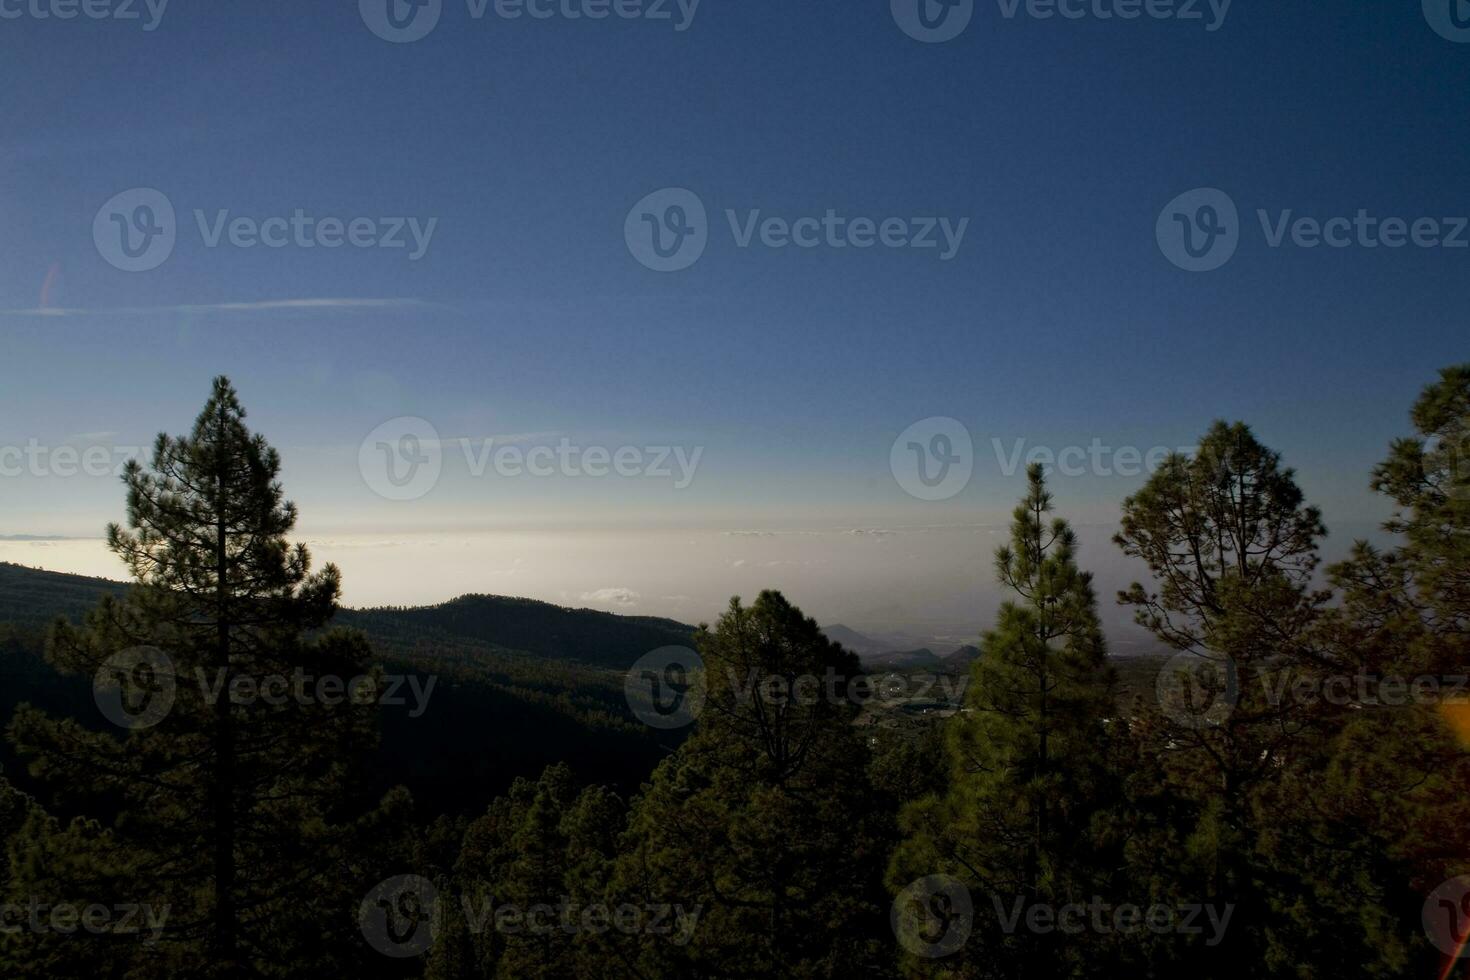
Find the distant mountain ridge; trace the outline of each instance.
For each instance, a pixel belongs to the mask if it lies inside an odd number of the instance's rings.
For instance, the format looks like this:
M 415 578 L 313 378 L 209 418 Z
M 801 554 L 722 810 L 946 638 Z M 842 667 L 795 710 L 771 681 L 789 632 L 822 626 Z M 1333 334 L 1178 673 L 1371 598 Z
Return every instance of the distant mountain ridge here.
M 662 617 L 622 615 L 596 609 L 565 607 L 535 599 L 471 593 L 435 605 L 341 608 L 334 624 L 361 629 L 388 651 L 407 645 L 420 646 L 431 638 L 477 645 L 496 653 L 624 670 L 645 654 L 662 646 L 691 646 L 696 629 L 690 625 Z M 76 621 L 105 594 L 121 595 L 129 588 L 128 583 L 0 563 L 0 621 L 35 628 L 47 626 L 57 615 Z M 964 665 L 980 655 L 977 647 L 968 644 L 940 654 L 931 646 L 905 648 L 838 623 L 823 627 L 824 635 L 856 654 L 869 669 Z
M 862 658 L 893 652 L 893 647 L 841 624 L 835 624 L 821 628 L 824 635 L 830 640 L 840 644 L 846 649 L 857 654 Z
M 884 653 L 864 658 L 863 665 L 870 670 L 897 668 L 932 667 L 949 669 L 965 667 L 980 655 L 979 648 L 966 644 L 949 653 L 940 655 L 927 648 Z
M 695 627 L 668 619 L 643 616 L 621 616 L 610 612 L 563 607 L 533 599 L 470 593 L 433 606 L 341 608 L 333 624 L 361 629 L 371 636 L 436 635 L 487 644 L 502 651 L 625 670 L 641 656 L 661 646 L 692 644 Z M 130 586 L 124 582 L 43 570 L 10 563 L 0 563 L 0 622 L 41 629 L 60 616 L 76 622 L 104 595 L 122 596 Z
M 982 652 L 976 645 L 967 644 L 961 646 L 944 657 L 945 661 L 950 663 L 967 664 L 979 658 Z
M 858 654 L 865 667 L 872 669 L 903 667 L 964 665 L 978 657 L 980 652 L 976 646 L 965 644 L 943 654 L 938 654 L 928 647 L 904 649 L 892 643 L 874 638 L 842 624 L 821 627 L 824 634 L 831 640 Z
M 374 633 L 374 625 L 388 619 L 400 627 L 429 629 L 453 636 L 488 642 L 505 649 L 557 660 L 571 660 L 597 666 L 626 669 L 644 655 L 663 646 L 692 646 L 695 627 L 669 619 L 643 616 L 623 616 L 599 610 L 563 607 L 538 600 L 480 594 L 466 594 L 439 605 L 416 607 L 385 607 L 341 610 L 338 621 Z
M 58 615 L 74 621 L 96 606 L 103 595 L 121 596 L 129 587 L 126 583 L 105 579 L 43 570 L 7 562 L 0 562 L 0 621 L 33 628 L 48 626 Z

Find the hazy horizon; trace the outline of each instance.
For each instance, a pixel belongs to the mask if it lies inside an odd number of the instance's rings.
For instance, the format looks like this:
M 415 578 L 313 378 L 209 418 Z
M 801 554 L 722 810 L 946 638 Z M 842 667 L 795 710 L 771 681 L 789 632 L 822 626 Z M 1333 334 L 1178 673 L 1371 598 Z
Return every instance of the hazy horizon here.
M 869 634 L 896 634 L 913 641 L 912 646 L 955 646 L 976 641 L 1004 597 L 993 576 L 992 553 L 1009 533 L 1004 523 L 901 528 L 709 529 L 483 530 L 457 535 L 426 533 L 320 535 L 303 519 L 304 532 L 293 537 L 309 547 L 317 566 L 333 561 L 343 573 L 344 606 L 433 605 L 470 592 L 514 596 L 629 615 L 658 615 L 689 623 L 715 620 L 733 594 L 750 601 L 763 588 L 779 589 L 823 625 L 842 624 Z M 1146 575 L 1141 565 L 1125 558 L 1111 541 L 1115 526 L 1077 523 L 1080 565 L 1093 573 L 1102 619 L 1115 653 L 1157 645 L 1113 599 L 1115 591 Z M 51 570 L 125 580 L 126 570 L 98 537 L 26 540 L 0 536 L 0 560 Z M 1373 525 L 1340 526 L 1323 543 L 1327 562 L 1342 558 L 1355 538 L 1383 539 Z

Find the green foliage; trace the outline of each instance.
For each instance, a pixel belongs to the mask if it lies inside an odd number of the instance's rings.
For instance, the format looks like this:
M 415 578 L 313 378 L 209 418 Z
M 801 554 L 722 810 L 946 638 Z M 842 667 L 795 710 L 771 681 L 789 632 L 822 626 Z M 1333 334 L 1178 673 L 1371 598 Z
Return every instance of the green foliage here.
M 412 717 L 411 706 L 386 706 L 380 715 L 382 737 L 367 767 L 368 788 L 379 794 L 402 782 L 427 813 L 475 814 L 519 777 L 531 777 L 558 761 L 576 756 L 580 764 L 623 793 L 635 790 L 665 753 L 670 732 L 657 738 L 630 713 L 624 690 L 624 671 L 593 664 L 609 659 L 626 667 L 633 643 L 689 643 L 694 628 L 646 617 L 621 617 L 522 600 L 477 595 L 432 608 L 340 609 L 330 623 L 363 632 L 386 673 L 436 679 L 431 710 Z M 123 597 L 130 587 L 123 583 L 0 564 L 0 609 L 28 609 L 24 627 L 0 626 L 0 717 L 8 717 L 22 699 L 53 714 L 88 720 L 97 715 L 88 678 L 61 675 L 43 660 L 44 630 L 59 616 L 78 624 L 103 596 Z M 10 767 L 19 785 L 30 786 L 9 743 L 0 746 L 0 761 Z M 439 611 L 471 605 L 478 614 L 444 620 Z M 510 644 L 529 641 L 531 629 L 545 628 L 548 637 L 521 650 Z
M 815 624 L 777 592 L 767 591 L 747 608 L 735 598 L 713 630 L 702 629 L 697 639 L 705 670 L 707 699 L 693 735 L 662 764 L 633 806 L 610 891 L 620 901 L 678 906 L 699 917 L 691 939 L 682 946 L 661 935 L 634 936 L 627 957 L 639 976 L 820 977 L 859 975 L 877 970 L 890 952 L 881 887 L 885 821 L 866 782 L 869 750 L 852 722 L 857 709 L 847 695 L 859 672 L 856 657 L 826 639 Z M 823 693 L 805 697 L 803 678 L 823 680 Z
M 1235 615 L 1255 616 L 1259 639 L 1266 644 L 1291 637 L 1315 567 L 1319 564 L 1318 541 L 1326 532 L 1318 508 L 1306 506 L 1292 470 L 1281 467 L 1279 454 L 1261 444 L 1246 424 L 1216 421 L 1205 435 L 1193 457 L 1171 454 L 1138 493 L 1125 499 L 1120 531 L 1114 538 L 1125 554 L 1145 561 L 1159 589 L 1153 593 L 1137 583 L 1119 595 L 1119 602 L 1136 607 L 1137 620 L 1177 650 L 1221 651 L 1229 645 Z
M 1313 753 L 1288 768 L 1277 796 L 1274 821 L 1261 843 L 1278 862 L 1296 862 L 1311 897 L 1275 910 L 1281 921 L 1273 954 L 1279 959 L 1311 963 L 1309 976 L 1336 976 L 1349 967 L 1367 976 L 1426 975 L 1443 967 L 1438 953 L 1426 944 L 1420 915 L 1424 897 L 1443 881 L 1470 871 L 1470 805 L 1463 791 L 1470 778 L 1470 705 L 1463 694 L 1445 699 L 1354 706 L 1335 713 L 1328 735 Z M 1398 505 L 1386 527 L 1401 543 L 1385 552 L 1357 542 L 1349 559 L 1329 570 L 1343 600 L 1323 621 L 1318 639 L 1336 671 L 1357 676 L 1437 679 L 1449 691 L 1470 669 L 1470 478 L 1464 452 L 1470 427 L 1470 365 L 1444 369 L 1438 382 L 1426 388 L 1410 413 L 1416 436 L 1395 440 L 1385 461 L 1376 468 L 1371 485 Z M 1328 924 L 1335 917 L 1358 924 L 1346 934 Z
M 13 842 L 11 895 L 23 903 L 32 895 L 62 896 L 79 904 L 133 904 L 166 911 L 167 921 L 150 937 L 20 931 L 5 952 L 13 972 L 55 976 L 54 955 L 107 964 L 120 974 L 219 977 L 312 975 L 344 963 L 341 938 L 323 942 L 361 893 L 362 856 L 375 853 L 369 836 L 383 832 L 384 814 L 350 813 L 351 788 L 363 746 L 371 744 L 375 706 L 350 699 L 245 696 L 272 678 L 373 677 L 362 637 L 346 632 L 317 632 L 332 615 L 340 583 L 334 566 L 312 575 L 306 548 L 286 544 L 296 516 L 277 482 L 278 454 L 243 426 L 243 410 L 227 381 L 219 379 L 190 436 L 157 440 L 150 470 L 133 461 L 126 470 L 129 528 L 109 527 L 108 544 L 132 569 L 137 584 L 119 599 L 107 595 L 81 628 L 58 622 L 48 656 L 61 671 L 114 680 L 129 697 L 146 684 L 144 702 L 167 710 L 120 736 L 22 706 L 10 724 L 10 735 L 34 775 L 65 805 L 112 816 L 100 820 L 31 818 Z M 149 650 L 146 666 L 117 656 Z
M 1110 720 L 1116 713 L 1115 681 L 1107 660 L 1090 577 L 1076 566 L 1074 534 L 1063 519 L 1047 520 L 1053 505 L 1039 465 L 1028 468 L 1028 493 L 1013 514 L 1010 543 L 995 553 L 996 576 L 1016 597 L 1003 603 L 995 627 L 984 635 L 962 711 L 950 724 L 946 749 L 949 765 L 948 788 L 908 806 L 901 821 L 909 837 L 896 853 L 887 878 L 894 892 L 927 875 L 945 874 L 966 884 L 976 905 L 973 936 L 963 950 L 946 959 L 946 967 L 966 976 L 1060 975 L 1083 970 L 1095 951 L 1076 941 L 1002 929 L 997 911 L 1019 902 L 1059 906 L 1109 891 L 1109 852 L 1115 850 L 1105 809 L 1115 803 L 1118 792 L 1110 765 Z
M 553 979 L 606 976 L 604 961 L 615 957 L 615 948 L 596 930 L 597 916 L 587 911 L 602 906 L 625 810 L 620 800 L 601 786 L 577 790 L 566 764 L 549 767 L 536 782 L 520 779 L 467 828 L 439 913 L 440 925 L 426 973 L 433 980 L 531 977 Z
M 664 618 L 627 616 L 587 609 L 570 609 L 535 600 L 483 595 L 466 595 L 444 603 L 425 607 L 369 609 L 351 614 L 354 621 L 366 621 L 384 615 L 400 628 L 432 630 L 449 636 L 487 638 L 502 648 L 524 652 L 544 661 L 565 660 L 625 669 L 650 650 L 669 645 L 688 645 L 692 639 L 693 628 Z
M 17 627 L 45 630 L 58 616 L 75 622 L 92 610 L 104 595 L 120 596 L 128 589 L 125 584 L 91 577 L 38 570 L 7 562 L 0 562 L 0 622 Z
M 1146 868 L 1151 888 L 1235 907 L 1227 942 L 1206 961 L 1189 966 L 1210 973 L 1264 961 L 1273 891 L 1296 889 L 1298 882 L 1263 863 L 1256 846 L 1276 817 L 1263 800 L 1280 777 L 1283 764 L 1308 752 L 1321 724 L 1319 707 L 1280 696 L 1282 686 L 1322 667 L 1313 632 L 1329 595 L 1313 588 L 1312 576 L 1319 564 L 1318 541 L 1326 533 L 1318 509 L 1307 505 L 1290 469 L 1242 423 L 1215 422 L 1204 436 L 1195 457 L 1171 456 L 1138 493 L 1124 501 L 1121 531 L 1114 539 L 1126 555 L 1144 560 L 1154 577 L 1155 592 L 1135 582 L 1118 600 L 1135 607 L 1137 620 L 1173 648 L 1198 658 L 1204 674 L 1185 672 L 1176 680 L 1182 686 L 1198 685 L 1218 708 L 1199 712 L 1189 704 L 1149 705 L 1133 720 L 1135 789 L 1141 821 L 1137 834 L 1157 861 L 1135 848 L 1134 868 Z
M 1339 675 L 1457 678 L 1470 671 L 1470 365 L 1446 369 L 1412 408 L 1413 437 L 1395 440 L 1371 485 L 1395 504 L 1387 550 L 1359 542 L 1320 589 L 1318 543 L 1326 529 L 1279 458 L 1242 423 L 1212 425 L 1195 457 L 1171 456 L 1124 505 L 1117 544 L 1151 573 L 1118 596 L 1163 643 L 1233 681 L 1223 689 L 1188 672 L 1161 676 L 1229 699 L 1204 713 L 1155 697 L 1153 669 L 1133 660 L 1122 692 L 1069 525 L 1054 517 L 1043 470 L 1034 466 L 994 569 L 1010 595 L 983 636 L 960 713 L 923 731 L 857 726 L 860 663 L 776 591 L 694 630 L 702 711 L 690 732 L 646 732 L 626 705 L 622 671 L 649 649 L 689 641 L 688 626 L 472 595 L 432 608 L 337 611 L 338 573 L 287 542 L 296 518 L 279 485 L 277 453 L 246 429 L 236 394 L 222 378 L 189 437 L 159 439 L 150 467 L 128 467 L 128 528 L 111 527 L 108 541 L 135 576 L 131 586 L 0 565 L 0 709 L 15 707 L 8 734 L 26 768 L 0 777 L 0 895 L 13 906 L 139 908 L 134 928 L 0 930 L 0 970 L 15 977 L 212 978 L 340 976 L 453 980 L 907 976 L 1041 980 L 1095 977 L 1295 978 L 1454 976 L 1419 919 L 1428 892 L 1470 867 L 1470 693 L 1410 705 L 1301 699 L 1292 692 Z M 425 719 L 389 716 L 381 749 L 374 705 L 210 696 L 274 674 L 382 678 L 366 639 L 394 668 L 436 675 L 442 684 Z M 1102 905 L 1229 907 L 1229 927 L 1214 937 L 1085 927 L 1079 934 L 1004 923 L 1015 909 Z M 386 958 L 359 934 L 358 908 L 373 885 L 410 871 L 434 884 L 436 933 L 422 958 Z M 974 902 L 967 940 L 937 956 L 916 955 L 906 915 L 926 926 L 956 912 L 948 896 L 911 894 L 910 883 L 936 874 L 957 880 Z M 175 691 L 170 710 L 124 732 L 99 720 L 89 687 L 96 678 Z M 430 821 L 420 826 L 399 774 L 431 787 Z M 152 674 L 114 656 L 141 647 L 166 653 Z M 608 785 L 581 786 L 564 758 Z M 959 670 L 920 651 L 897 659 Z M 37 626 L 58 613 L 44 656 Z M 618 787 L 648 777 L 627 805 Z

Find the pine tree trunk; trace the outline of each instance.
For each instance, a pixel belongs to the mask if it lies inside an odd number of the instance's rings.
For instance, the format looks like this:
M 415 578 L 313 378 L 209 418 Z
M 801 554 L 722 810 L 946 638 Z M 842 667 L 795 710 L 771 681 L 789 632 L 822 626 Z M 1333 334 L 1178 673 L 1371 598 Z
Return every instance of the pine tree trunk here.
M 227 977 L 238 976 L 236 929 L 235 819 L 233 797 L 235 751 L 230 698 L 230 638 L 227 607 L 228 581 L 224 474 L 217 476 L 216 549 L 217 600 L 217 656 L 224 680 L 214 706 L 214 734 L 215 776 L 212 791 L 215 828 L 214 879 L 214 899 L 215 954 L 220 975 Z

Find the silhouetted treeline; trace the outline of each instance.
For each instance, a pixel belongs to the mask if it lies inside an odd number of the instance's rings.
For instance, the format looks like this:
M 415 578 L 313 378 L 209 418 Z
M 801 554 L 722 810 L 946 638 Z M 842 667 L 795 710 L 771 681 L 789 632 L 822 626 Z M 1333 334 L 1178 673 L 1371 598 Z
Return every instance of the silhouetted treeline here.
M 560 636 L 544 608 L 469 598 L 403 619 L 392 609 L 350 615 L 389 650 L 333 620 L 340 574 L 287 543 L 296 515 L 280 490 L 276 452 L 247 430 L 235 391 L 221 378 L 190 436 L 160 439 L 151 465 L 126 471 L 128 523 L 108 533 L 137 583 L 49 634 L 46 658 L 91 690 L 94 711 L 74 711 L 87 689 L 41 681 L 26 629 L 0 633 L 10 679 L 39 693 L 14 711 L 7 730 L 29 793 L 0 781 L 0 833 L 6 841 L 0 957 L 6 975 L 45 977 L 817 978 L 858 977 L 1018 978 L 1097 977 L 1301 978 L 1458 976 L 1470 923 L 1470 583 L 1470 366 L 1455 367 L 1426 389 L 1370 483 L 1394 505 L 1391 549 L 1356 544 L 1346 562 L 1321 566 L 1324 523 L 1283 460 L 1242 423 L 1214 423 L 1193 455 L 1171 455 L 1123 505 L 1116 544 L 1149 572 L 1115 598 L 1173 652 L 1151 690 L 1120 696 L 1086 559 L 1036 465 L 993 565 L 1008 598 L 982 634 L 960 709 L 914 737 L 860 722 L 875 680 L 780 592 L 739 600 L 689 638 L 671 621 L 604 622 L 590 614 Z M 564 658 L 610 630 L 609 661 L 632 671 L 592 669 L 569 691 Z M 520 615 L 514 654 L 475 640 L 482 616 Z M 453 805 L 455 780 L 509 787 L 467 815 Z

